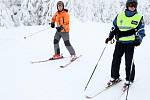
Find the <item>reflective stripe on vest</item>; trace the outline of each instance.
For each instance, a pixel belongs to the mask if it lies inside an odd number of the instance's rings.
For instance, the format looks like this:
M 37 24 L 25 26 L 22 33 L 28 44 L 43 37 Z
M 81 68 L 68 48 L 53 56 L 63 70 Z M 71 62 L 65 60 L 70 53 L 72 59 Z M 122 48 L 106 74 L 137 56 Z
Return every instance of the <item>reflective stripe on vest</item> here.
M 134 41 L 135 39 L 135 35 L 130 35 L 132 36 L 128 36 L 119 38 L 119 41 Z
M 142 17 L 142 15 L 138 13 L 131 17 L 126 17 L 125 12 L 122 12 L 118 14 L 117 19 L 117 25 L 120 31 L 127 31 L 133 29 L 135 29 L 139 24 Z M 135 40 L 135 36 L 133 35 L 129 36 L 127 36 L 119 38 L 119 41 L 134 41 Z

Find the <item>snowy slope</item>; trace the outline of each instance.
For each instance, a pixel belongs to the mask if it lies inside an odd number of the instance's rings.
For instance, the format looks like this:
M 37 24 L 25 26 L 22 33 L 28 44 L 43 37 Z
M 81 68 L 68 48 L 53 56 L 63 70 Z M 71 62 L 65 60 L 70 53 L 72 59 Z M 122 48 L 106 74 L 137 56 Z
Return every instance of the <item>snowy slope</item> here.
M 74 19 L 71 23 L 70 39 L 72 44 L 75 49 L 77 54 L 82 54 L 83 56 L 79 59 L 66 68 L 64 69 L 59 68 L 59 66 L 65 64 L 70 60 L 68 58 L 63 60 L 49 62 L 37 64 L 31 64 L 30 61 L 41 60 L 47 59 L 53 55 L 53 37 L 56 30 L 49 28 L 49 29 L 25 39 L 22 37 L 30 35 L 37 31 L 42 30 L 50 26 L 40 26 L 24 27 L 12 28 L 7 30 L 2 28 L 0 31 L 0 72 L 0 100 L 87 100 L 84 95 L 92 95 L 102 89 L 110 77 L 110 69 L 114 45 L 108 45 L 100 62 L 98 66 L 86 91 L 84 93 L 84 89 L 89 78 L 105 45 L 104 41 L 108 34 L 111 26 L 110 24 L 92 23 L 88 22 L 86 23 L 82 23 Z M 129 94 L 129 100 L 149 100 L 149 93 L 150 89 L 146 87 L 150 82 L 149 78 L 150 74 L 149 72 L 150 68 L 149 67 L 150 63 L 149 61 L 150 57 L 149 52 L 150 48 L 148 43 L 150 42 L 149 38 L 150 38 L 149 34 L 148 34 L 150 26 L 146 26 L 146 32 L 147 36 L 145 37 L 141 46 L 136 48 L 135 54 L 136 74 L 135 85 L 130 89 Z M 94 100 L 117 100 L 118 96 L 120 93 L 123 82 L 117 86 L 109 90 L 93 99 Z M 61 51 L 64 56 L 70 56 L 64 45 L 62 39 L 60 42 Z M 124 67 L 124 57 L 121 66 L 121 78 L 124 79 L 125 78 Z M 125 100 L 124 96 L 121 100 Z

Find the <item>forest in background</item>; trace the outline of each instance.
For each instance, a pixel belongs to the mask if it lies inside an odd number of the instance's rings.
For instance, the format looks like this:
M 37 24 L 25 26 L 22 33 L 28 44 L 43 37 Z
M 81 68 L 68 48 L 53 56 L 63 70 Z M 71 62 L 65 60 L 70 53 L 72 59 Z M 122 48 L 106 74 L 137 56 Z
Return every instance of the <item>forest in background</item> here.
M 39 25 L 45 25 L 49 23 L 49 21 L 54 13 L 56 12 L 56 4 L 58 0 L 1 0 L 0 3 L 0 27 L 7 27 L 5 28 L 24 25 L 26 26 Z M 71 16 L 72 17 L 74 17 L 84 22 L 90 21 L 95 22 L 110 23 L 115 17 L 118 12 L 125 9 L 126 0 L 62 0 L 65 4 L 65 8 L 67 8 L 68 9 Z M 144 2 L 141 1 L 143 0 L 138 0 L 138 11 L 143 14 L 145 22 L 147 25 L 150 24 L 150 0 L 144 0 Z

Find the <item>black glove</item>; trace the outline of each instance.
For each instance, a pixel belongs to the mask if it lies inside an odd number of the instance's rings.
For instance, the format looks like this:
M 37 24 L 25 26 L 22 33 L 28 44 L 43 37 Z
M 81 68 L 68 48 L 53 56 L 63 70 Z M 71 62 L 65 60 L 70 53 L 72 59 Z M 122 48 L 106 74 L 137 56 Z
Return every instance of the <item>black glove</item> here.
M 55 26 L 55 24 L 53 23 L 49 23 L 53 29 Z
M 142 40 L 143 39 L 139 36 L 135 36 L 135 40 L 133 42 L 134 47 L 135 46 L 139 46 L 141 44 Z
M 64 28 L 61 26 L 60 27 L 56 27 L 57 31 L 60 32 L 62 32 L 60 31 Z
M 111 42 L 111 38 L 107 37 L 109 38 L 106 38 L 105 42 L 107 45 L 110 40 Z

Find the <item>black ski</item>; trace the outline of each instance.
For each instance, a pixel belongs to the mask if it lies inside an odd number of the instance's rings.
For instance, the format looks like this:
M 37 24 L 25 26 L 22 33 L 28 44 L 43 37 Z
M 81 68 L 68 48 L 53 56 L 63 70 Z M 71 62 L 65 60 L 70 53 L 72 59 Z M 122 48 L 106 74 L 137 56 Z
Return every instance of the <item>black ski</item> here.
M 59 67 L 64 68 L 68 66 L 73 62 L 82 56 L 82 55 L 79 56 L 74 59 L 75 60 L 70 61 L 64 65 L 63 65 Z
M 62 57 L 55 59 L 52 58 L 45 60 L 33 61 L 31 61 L 31 64 L 38 63 L 46 62 L 55 60 L 59 60 L 64 58 L 66 58 L 62 56 Z
M 91 99 L 95 98 L 97 96 L 107 90 L 111 88 L 121 82 L 123 80 L 120 79 L 119 81 L 109 86 L 106 86 L 105 88 L 94 95 L 92 96 L 85 96 L 86 98 Z

